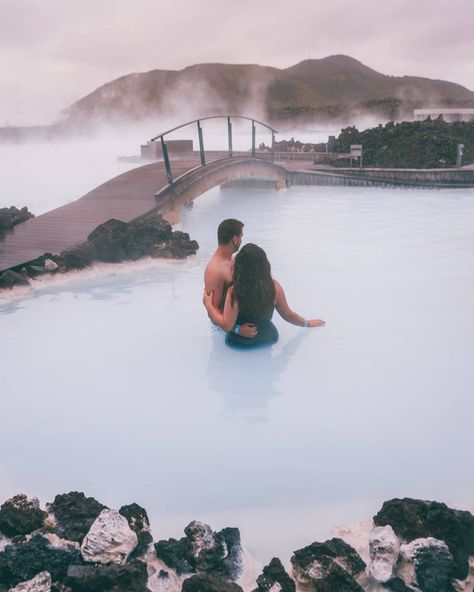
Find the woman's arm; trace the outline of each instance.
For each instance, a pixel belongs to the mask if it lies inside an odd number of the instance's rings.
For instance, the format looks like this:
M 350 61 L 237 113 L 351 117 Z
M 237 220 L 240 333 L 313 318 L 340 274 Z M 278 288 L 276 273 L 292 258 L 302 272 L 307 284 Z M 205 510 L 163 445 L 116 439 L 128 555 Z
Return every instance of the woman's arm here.
M 287 302 L 284 290 L 280 284 L 275 279 L 274 281 L 276 292 L 276 299 L 275 308 L 284 320 L 292 324 L 303 327 L 309 327 L 324 326 L 325 321 L 318 319 L 304 320 L 306 319 L 291 309 Z

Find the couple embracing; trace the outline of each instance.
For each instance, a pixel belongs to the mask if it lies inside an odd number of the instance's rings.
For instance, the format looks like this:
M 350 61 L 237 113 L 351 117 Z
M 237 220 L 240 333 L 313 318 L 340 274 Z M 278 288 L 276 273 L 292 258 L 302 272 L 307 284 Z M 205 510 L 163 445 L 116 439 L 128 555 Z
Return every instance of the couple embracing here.
M 226 343 L 245 347 L 275 343 L 278 339 L 278 332 L 271 319 L 275 308 L 284 321 L 302 327 L 320 327 L 326 323 L 319 319 L 307 320 L 291 309 L 287 302 L 284 290 L 280 284 L 272 278 L 270 264 L 263 249 L 249 242 L 240 249 L 243 237 L 243 223 L 233 218 L 222 221 L 218 228 L 218 247 L 207 265 L 204 277 L 205 287 L 203 301 L 211 321 L 226 333 Z

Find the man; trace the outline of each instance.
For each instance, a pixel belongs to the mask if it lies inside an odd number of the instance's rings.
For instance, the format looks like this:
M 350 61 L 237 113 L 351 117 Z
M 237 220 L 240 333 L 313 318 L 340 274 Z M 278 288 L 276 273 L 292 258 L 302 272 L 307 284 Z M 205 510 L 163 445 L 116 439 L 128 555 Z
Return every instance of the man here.
M 239 250 L 243 237 L 243 223 L 235 219 L 226 219 L 219 224 L 217 233 L 218 241 L 218 247 L 206 266 L 204 277 L 205 289 L 208 294 L 212 293 L 212 304 L 222 312 L 224 307 L 227 290 L 232 281 L 232 259 L 234 254 Z M 234 330 L 244 337 L 251 338 L 255 337 L 257 330 L 254 324 L 243 324 L 234 328 Z

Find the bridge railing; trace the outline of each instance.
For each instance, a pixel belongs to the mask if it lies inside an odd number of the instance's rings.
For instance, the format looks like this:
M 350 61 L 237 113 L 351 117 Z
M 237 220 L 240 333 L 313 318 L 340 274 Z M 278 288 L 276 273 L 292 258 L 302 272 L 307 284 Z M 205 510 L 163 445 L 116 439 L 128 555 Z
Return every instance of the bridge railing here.
M 227 119 L 227 136 L 228 150 L 225 154 L 230 158 L 236 156 L 233 147 L 233 137 L 232 120 L 236 119 L 241 120 L 246 120 L 251 122 L 251 154 L 253 158 L 257 158 L 256 139 L 256 124 L 260 125 L 270 131 L 272 135 L 271 148 L 269 155 L 270 160 L 274 162 L 275 156 L 275 135 L 277 131 L 269 125 L 254 118 L 237 115 L 219 115 L 200 118 L 175 127 L 157 135 L 151 138 L 150 142 L 160 141 L 161 147 L 168 183 L 173 184 L 173 178 L 168 148 L 165 137 L 174 132 L 188 126 L 196 125 L 197 129 L 199 148 L 200 162 L 202 167 L 206 165 L 206 155 L 203 130 L 201 122 L 208 120 L 223 119 Z

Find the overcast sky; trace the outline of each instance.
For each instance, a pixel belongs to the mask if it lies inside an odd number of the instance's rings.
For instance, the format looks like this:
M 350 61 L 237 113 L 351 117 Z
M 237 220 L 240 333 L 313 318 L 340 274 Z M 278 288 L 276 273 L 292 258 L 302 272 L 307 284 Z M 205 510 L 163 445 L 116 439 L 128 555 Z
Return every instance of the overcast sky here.
M 46 123 L 57 118 L 63 108 L 106 82 L 125 74 L 156 69 L 180 69 L 191 64 L 205 62 L 254 63 L 286 68 L 308 57 L 319 58 L 335 54 L 346 54 L 383 73 L 395 75 L 415 75 L 454 81 L 474 90 L 474 0 L 296 0 L 168 0 L 10 0 L 0 0 L 0 125 Z

